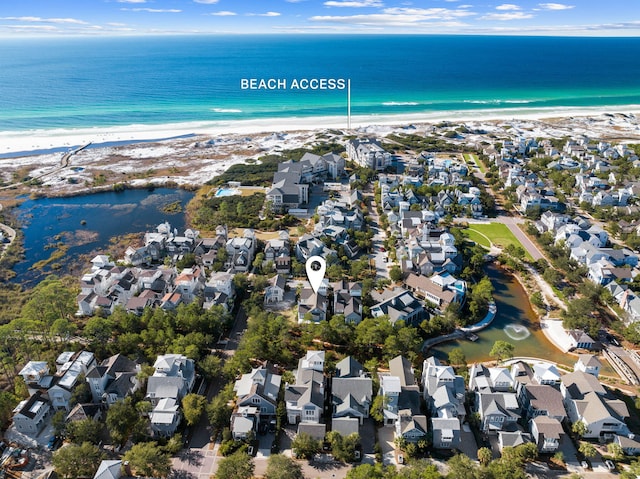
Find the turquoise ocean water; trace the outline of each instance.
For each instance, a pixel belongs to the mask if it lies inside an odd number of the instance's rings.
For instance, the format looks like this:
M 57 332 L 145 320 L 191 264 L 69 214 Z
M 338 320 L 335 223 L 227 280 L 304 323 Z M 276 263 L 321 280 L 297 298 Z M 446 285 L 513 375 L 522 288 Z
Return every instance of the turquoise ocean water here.
M 36 39 L 11 39 L 0 42 L 0 132 L 36 129 L 61 129 L 189 122 L 209 122 L 291 117 L 338 116 L 346 113 L 346 90 L 307 90 L 286 88 L 278 90 L 242 90 L 242 79 L 284 79 L 290 86 L 294 79 L 351 79 L 353 115 L 412 115 L 438 112 L 507 109 L 518 111 L 542 109 L 551 111 L 584 107 L 640 105 L 640 38 L 585 38 L 457 36 L 298 36 L 292 35 L 264 36 L 227 36 Z

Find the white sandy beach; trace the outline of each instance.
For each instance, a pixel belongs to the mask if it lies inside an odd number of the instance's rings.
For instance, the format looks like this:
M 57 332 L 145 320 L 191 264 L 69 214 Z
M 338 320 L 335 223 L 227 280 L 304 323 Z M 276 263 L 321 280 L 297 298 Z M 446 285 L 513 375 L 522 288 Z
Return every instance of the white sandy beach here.
M 585 136 L 590 138 L 640 144 L 640 106 L 606 112 L 581 109 L 538 112 L 527 110 L 515 117 L 518 110 L 492 110 L 461 112 L 439 112 L 428 118 L 423 115 L 364 117 L 353 117 L 351 130 L 346 130 L 346 117 L 287 118 L 216 123 L 187 123 L 156 125 L 138 125 L 70 130 L 40 130 L 16 132 L 0 132 L 0 155 L 16 152 L 27 152 L 16 157 L 0 158 L 0 177 L 8 184 L 18 178 L 37 178 L 49 194 L 71 194 L 94 189 L 96 177 L 105 176 L 107 185 L 124 181 L 133 186 L 171 184 L 198 186 L 219 175 L 234 164 L 255 160 L 261 156 L 286 150 L 310 146 L 325 141 L 345 142 L 344 135 L 348 134 L 381 138 L 391 133 L 411 133 L 439 136 L 463 123 L 470 132 L 450 141 L 474 146 L 489 141 L 502 141 L 516 137 L 553 138 Z M 66 149 L 89 143 L 93 146 L 73 155 L 68 167 L 62 167 L 62 158 Z M 116 146 L 102 143 L 122 142 Z M 55 148 L 63 148 L 57 151 L 47 151 Z
M 129 142 L 163 139 L 192 134 L 213 136 L 224 135 L 254 134 L 263 132 L 304 131 L 327 129 L 347 129 L 347 120 L 346 116 L 290 118 L 275 118 L 248 120 L 208 122 L 196 122 L 115 126 L 72 129 L 58 129 L 15 131 L 0 131 L 0 154 L 76 146 L 88 143 Z M 460 111 L 442 111 L 405 115 L 373 115 L 352 117 L 351 124 L 352 129 L 365 133 L 379 134 L 391 131 L 395 125 L 403 125 L 427 123 L 438 123 L 444 121 L 480 124 L 491 121 L 519 121 L 582 117 L 597 117 L 605 113 L 613 113 L 640 116 L 640 104 L 627 106 L 560 109 L 556 108 L 542 109 L 495 109 Z M 623 122 L 617 121 L 609 121 L 609 125 L 598 125 L 622 128 L 627 133 L 640 134 L 640 127 L 636 121 Z M 589 125 L 585 123 L 585 130 L 589 130 Z M 597 130 L 593 136 L 599 135 Z

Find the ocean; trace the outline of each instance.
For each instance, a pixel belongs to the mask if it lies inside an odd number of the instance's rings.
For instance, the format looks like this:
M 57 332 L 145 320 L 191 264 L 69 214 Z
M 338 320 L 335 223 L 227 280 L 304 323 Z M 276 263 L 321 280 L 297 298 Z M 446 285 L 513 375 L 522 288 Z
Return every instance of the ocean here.
M 351 115 L 380 117 L 409 115 L 413 118 L 441 113 L 502 110 L 509 113 L 601 107 L 614 111 L 618 107 L 640 104 L 640 38 L 510 37 L 487 36 L 277 35 L 239 35 L 231 36 L 187 36 L 87 38 L 4 39 L 0 47 L 0 132 L 205 122 L 231 122 L 239 120 L 344 116 L 347 104 L 346 80 L 351 82 Z M 283 88 L 257 89 L 268 81 Z

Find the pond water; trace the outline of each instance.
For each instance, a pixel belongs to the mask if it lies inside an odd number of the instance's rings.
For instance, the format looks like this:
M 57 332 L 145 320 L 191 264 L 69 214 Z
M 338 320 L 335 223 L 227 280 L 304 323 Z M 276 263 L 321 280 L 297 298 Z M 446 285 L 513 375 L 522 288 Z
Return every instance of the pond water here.
M 14 266 L 14 270 L 17 274 L 13 281 L 32 286 L 48 274 L 79 274 L 71 270 L 84 255 L 94 255 L 105 251 L 113 237 L 150 231 L 165 220 L 181 232 L 185 229 L 185 216 L 183 212 L 170 213 L 162 211 L 163 207 L 178 202 L 182 205 L 182 211 L 194 194 L 180 189 L 159 188 L 154 190 L 132 189 L 119 192 L 103 192 L 89 195 L 61 198 L 26 199 L 16 210 L 24 235 L 25 259 Z M 36 263 L 50 259 L 53 255 L 60 255 L 50 263 L 34 269 Z M 87 269 L 88 263 L 80 263 L 83 269 Z
M 457 347 L 462 348 L 469 363 L 493 360 L 488 354 L 496 340 L 503 340 L 509 342 L 515 346 L 515 356 L 542 358 L 572 367 L 575 360 L 574 356 L 566 355 L 549 342 L 540 328 L 537 316 L 530 305 L 526 291 L 512 275 L 492 264 L 486 269 L 494 288 L 494 297 L 497 307 L 496 317 L 489 327 L 477 333 L 479 339 L 474 342 L 467 340 L 452 341 L 442 344 L 430 350 L 441 359 L 446 359 L 448 352 Z

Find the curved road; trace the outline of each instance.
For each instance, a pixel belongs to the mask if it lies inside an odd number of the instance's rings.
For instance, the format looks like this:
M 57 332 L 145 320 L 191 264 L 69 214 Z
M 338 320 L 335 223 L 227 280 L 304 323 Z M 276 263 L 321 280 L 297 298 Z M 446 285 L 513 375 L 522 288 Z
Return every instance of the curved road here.
M 15 239 L 16 235 L 16 231 L 12 228 L 7 225 L 0 223 L 0 229 L 4 234 L 4 236 L 8 239 L 8 243 L 0 243 L 0 258 L 5 254 L 6 249 Z

